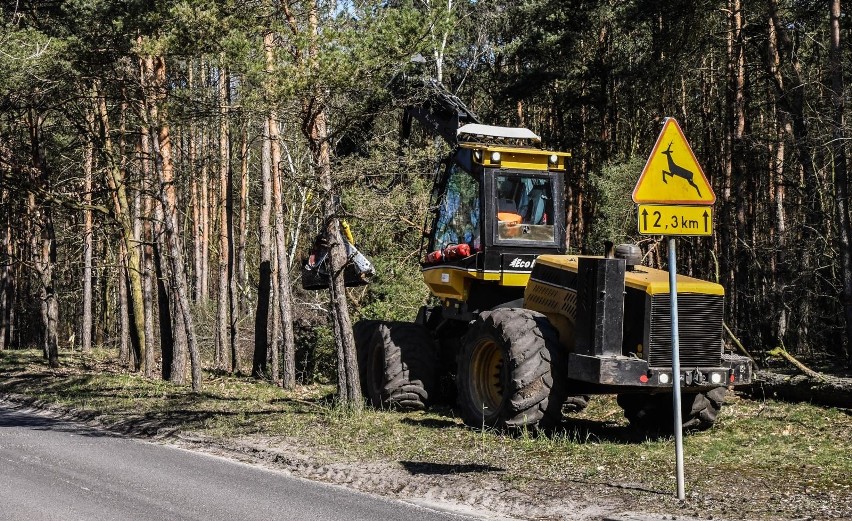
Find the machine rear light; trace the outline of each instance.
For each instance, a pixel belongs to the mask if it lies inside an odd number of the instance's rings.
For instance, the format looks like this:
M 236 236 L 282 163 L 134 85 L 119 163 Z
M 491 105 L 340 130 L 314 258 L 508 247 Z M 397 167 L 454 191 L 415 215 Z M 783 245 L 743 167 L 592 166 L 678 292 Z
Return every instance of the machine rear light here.
M 661 373 L 659 376 L 659 382 L 662 384 L 666 384 L 670 383 L 670 377 L 669 375 L 665 373 Z
M 647 383 L 649 380 L 648 376 L 644 374 L 640 376 L 639 379 L 641 383 Z
M 551 154 L 549 157 L 549 161 L 552 167 L 553 166 L 557 166 L 558 162 L 558 156 L 555 154 Z
M 501 156 L 500 152 L 491 152 L 491 156 L 490 158 L 492 163 L 496 164 L 500 162 L 501 160 Z
M 723 378 L 722 374 L 713 372 L 715 373 L 711 373 L 710 380 L 712 384 L 718 385 L 722 383 L 723 379 Z

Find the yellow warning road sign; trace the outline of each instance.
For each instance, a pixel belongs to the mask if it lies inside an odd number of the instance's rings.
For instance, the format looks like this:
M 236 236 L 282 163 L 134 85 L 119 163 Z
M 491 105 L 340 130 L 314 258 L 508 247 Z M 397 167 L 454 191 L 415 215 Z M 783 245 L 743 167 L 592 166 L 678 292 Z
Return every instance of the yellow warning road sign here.
M 674 205 L 681 204 L 702 204 L 709 205 L 715 203 L 716 197 L 703 171 L 697 161 L 680 127 L 674 118 L 667 119 L 650 156 L 634 189 L 632 197 L 635 203 L 653 203 Z
M 642 235 L 692 236 L 710 236 L 713 232 L 713 207 L 708 205 L 697 206 L 675 205 L 655 205 L 639 204 L 638 209 L 638 231 Z

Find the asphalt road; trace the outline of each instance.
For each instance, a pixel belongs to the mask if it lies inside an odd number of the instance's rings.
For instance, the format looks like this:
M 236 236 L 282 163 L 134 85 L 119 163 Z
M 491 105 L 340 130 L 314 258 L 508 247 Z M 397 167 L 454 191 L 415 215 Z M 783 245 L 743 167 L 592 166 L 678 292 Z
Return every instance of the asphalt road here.
M 57 420 L 31 410 L 16 410 L 0 403 L 0 520 L 84 520 L 89 521 L 112 520 L 243 520 L 356 521 L 360 520 L 459 521 L 470 518 L 370 496 L 345 489 L 291 477 L 283 473 L 259 468 L 218 457 L 139 440 L 124 438 L 76 424 Z

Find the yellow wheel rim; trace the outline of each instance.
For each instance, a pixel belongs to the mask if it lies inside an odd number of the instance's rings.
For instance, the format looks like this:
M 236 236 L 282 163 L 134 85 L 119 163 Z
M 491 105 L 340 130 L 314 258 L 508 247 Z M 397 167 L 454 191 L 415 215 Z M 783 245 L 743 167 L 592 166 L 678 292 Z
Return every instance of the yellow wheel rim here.
M 484 339 L 479 342 L 474 351 L 471 366 L 471 387 L 474 403 L 482 406 L 486 416 L 496 413 L 500 406 L 503 396 L 502 372 L 504 363 L 502 351 L 494 341 L 489 339 Z

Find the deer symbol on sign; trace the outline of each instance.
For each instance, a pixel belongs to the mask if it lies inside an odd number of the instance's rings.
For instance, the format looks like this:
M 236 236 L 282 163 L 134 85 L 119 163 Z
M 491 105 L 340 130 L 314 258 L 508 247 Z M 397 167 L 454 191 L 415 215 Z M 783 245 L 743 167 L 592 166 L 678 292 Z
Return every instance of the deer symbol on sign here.
M 668 165 L 669 171 L 663 170 L 662 172 L 663 176 L 662 181 L 667 184 L 666 176 L 673 177 L 677 176 L 686 180 L 688 184 L 695 188 L 700 198 L 701 194 L 699 187 L 694 183 L 693 179 L 694 173 L 676 164 L 673 159 L 671 149 L 673 141 L 668 145 L 667 150 L 660 152 L 667 156 Z

